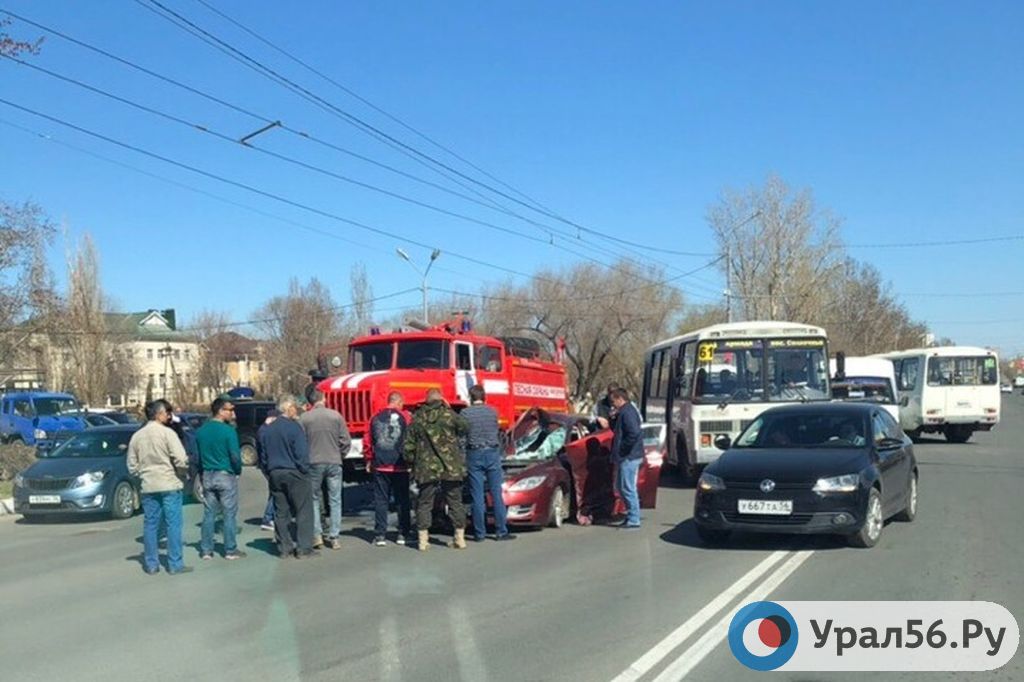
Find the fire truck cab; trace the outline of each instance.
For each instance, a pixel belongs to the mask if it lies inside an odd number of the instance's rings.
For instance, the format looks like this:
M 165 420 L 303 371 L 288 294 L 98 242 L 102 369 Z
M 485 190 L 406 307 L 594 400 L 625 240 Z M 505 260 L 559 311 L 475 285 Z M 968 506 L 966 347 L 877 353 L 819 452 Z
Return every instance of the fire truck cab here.
M 562 363 L 543 358 L 540 344 L 532 339 L 517 337 L 498 338 L 474 334 L 469 320 L 455 319 L 435 326 L 385 333 L 373 328 L 369 335 L 356 338 L 348 344 L 348 359 L 345 373 L 327 378 L 319 384 L 329 406 L 343 413 L 352 437 L 352 447 L 345 459 L 346 470 L 365 470 L 362 454 L 362 437 L 372 416 L 386 406 L 388 395 L 393 391 L 402 392 L 407 410 L 424 403 L 427 390 L 437 387 L 456 410 L 469 405 L 469 387 L 481 384 L 487 393 L 487 403 L 498 411 L 500 428 L 506 429 L 523 413 L 535 406 L 557 412 L 568 412 L 565 368 Z

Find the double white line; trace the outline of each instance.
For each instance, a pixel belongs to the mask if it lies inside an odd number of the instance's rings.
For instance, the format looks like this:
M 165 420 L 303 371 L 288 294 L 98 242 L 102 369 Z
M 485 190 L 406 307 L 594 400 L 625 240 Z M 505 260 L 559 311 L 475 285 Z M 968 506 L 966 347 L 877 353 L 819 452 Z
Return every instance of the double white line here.
M 740 608 L 750 602 L 763 600 L 812 555 L 813 550 L 795 552 L 777 551 L 770 555 L 682 624 L 615 678 L 612 682 L 635 682 L 659 665 L 678 647 L 691 637 L 746 590 L 756 583 L 755 587 L 748 592 L 716 623 L 654 678 L 654 682 L 679 682 L 725 639 L 731 619 Z

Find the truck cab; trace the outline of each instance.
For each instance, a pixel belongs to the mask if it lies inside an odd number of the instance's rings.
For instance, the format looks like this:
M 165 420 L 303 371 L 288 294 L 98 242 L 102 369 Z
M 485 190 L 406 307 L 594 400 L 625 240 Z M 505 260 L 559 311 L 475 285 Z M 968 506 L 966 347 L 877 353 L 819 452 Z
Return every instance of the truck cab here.
M 6 392 L 0 398 L 0 437 L 6 443 L 18 442 L 44 450 L 48 450 L 86 428 L 80 403 L 72 394 L 36 391 Z

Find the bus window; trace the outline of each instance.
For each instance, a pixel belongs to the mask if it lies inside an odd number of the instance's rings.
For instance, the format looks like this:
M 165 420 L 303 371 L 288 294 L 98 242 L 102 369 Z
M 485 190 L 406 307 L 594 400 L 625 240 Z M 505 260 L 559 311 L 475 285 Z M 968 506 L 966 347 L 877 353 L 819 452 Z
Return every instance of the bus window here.
M 769 341 L 767 356 L 769 391 L 769 401 L 783 401 L 810 400 L 828 398 L 829 394 L 824 339 L 774 339 Z
M 655 355 L 655 361 L 658 365 L 657 397 L 668 398 L 668 389 L 670 373 L 670 351 L 666 349 Z
M 933 386 L 970 385 L 993 385 L 997 383 L 998 372 L 995 358 L 989 357 L 976 357 L 949 356 L 945 357 L 932 357 L 928 359 L 928 385 Z
M 726 400 L 736 402 L 763 400 L 763 343 L 759 340 L 701 341 L 697 346 L 697 370 L 694 382 L 694 397 L 710 402 Z
M 678 379 L 676 387 L 676 397 L 687 397 L 691 396 L 692 381 L 694 373 L 695 355 L 695 342 L 690 342 L 681 346 L 677 360 L 677 373 Z
M 898 373 L 899 391 L 915 391 L 917 384 L 920 362 L 920 358 L 906 358 L 900 361 Z

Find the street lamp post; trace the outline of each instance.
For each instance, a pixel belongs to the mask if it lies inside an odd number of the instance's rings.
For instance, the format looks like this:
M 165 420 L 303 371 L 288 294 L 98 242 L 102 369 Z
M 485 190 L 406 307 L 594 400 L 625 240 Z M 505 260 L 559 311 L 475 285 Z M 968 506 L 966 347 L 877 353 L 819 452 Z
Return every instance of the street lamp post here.
M 400 248 L 396 248 L 397 255 L 408 263 L 421 277 L 422 305 L 423 324 L 429 324 L 428 313 L 428 274 L 434 262 L 441 254 L 440 249 L 434 249 L 431 254 L 428 264 L 425 270 L 421 271 L 413 262 L 407 252 Z

